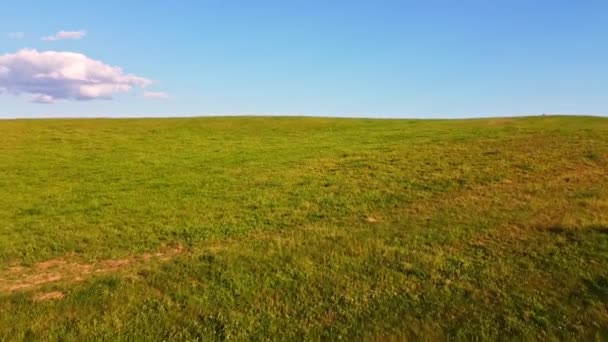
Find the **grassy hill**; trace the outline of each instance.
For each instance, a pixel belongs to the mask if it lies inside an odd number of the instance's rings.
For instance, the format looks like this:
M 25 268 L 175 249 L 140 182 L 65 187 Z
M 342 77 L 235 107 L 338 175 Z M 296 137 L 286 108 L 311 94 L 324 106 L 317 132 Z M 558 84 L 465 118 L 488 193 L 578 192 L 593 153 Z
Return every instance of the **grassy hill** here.
M 464 120 L 378 120 L 307 118 L 241 118 L 58 120 L 0 120 L 0 338 L 85 340 L 93 338 L 199 340 L 337 338 L 354 339 L 470 337 L 603 337 L 608 328 L 608 119 L 588 117 L 543 117 Z

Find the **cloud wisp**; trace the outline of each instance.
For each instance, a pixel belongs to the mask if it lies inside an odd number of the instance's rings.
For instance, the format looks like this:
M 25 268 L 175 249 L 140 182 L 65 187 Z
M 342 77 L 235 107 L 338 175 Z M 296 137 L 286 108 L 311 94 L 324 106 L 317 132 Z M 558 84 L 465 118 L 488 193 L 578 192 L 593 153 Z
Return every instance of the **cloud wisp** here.
M 129 92 L 134 88 L 143 88 L 151 84 L 151 80 L 131 74 L 127 74 L 119 67 L 111 66 L 90 58 L 83 54 L 71 52 L 47 51 L 42 52 L 32 49 L 24 49 L 12 54 L 0 55 L 0 93 L 7 93 L 15 95 L 27 94 L 31 96 L 31 101 L 38 103 L 53 103 L 59 100 L 71 100 L 82 101 L 98 99 L 111 99 L 113 94 Z
M 75 31 L 63 31 L 63 30 L 58 32 L 54 35 L 41 37 L 42 40 L 47 41 L 71 40 L 78 40 L 83 38 L 87 35 L 87 31 L 83 30 Z
M 10 39 L 15 39 L 15 40 L 24 38 L 25 34 L 24 32 L 11 32 L 7 34 L 7 37 Z
M 172 97 L 170 95 L 164 92 L 159 92 L 145 91 L 143 94 L 144 97 L 149 99 L 153 99 L 166 100 L 170 99 Z

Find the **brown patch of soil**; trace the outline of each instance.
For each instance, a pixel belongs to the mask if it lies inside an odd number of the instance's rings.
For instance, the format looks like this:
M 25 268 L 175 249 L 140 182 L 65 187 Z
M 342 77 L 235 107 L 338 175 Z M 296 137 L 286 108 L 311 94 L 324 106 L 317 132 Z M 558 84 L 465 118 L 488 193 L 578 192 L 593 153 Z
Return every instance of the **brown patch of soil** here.
M 33 300 L 36 302 L 42 302 L 52 300 L 56 300 L 64 298 L 64 294 L 62 292 L 56 291 L 51 291 L 53 292 L 42 293 L 35 296 L 34 296 Z
M 155 260 L 165 261 L 170 259 L 175 256 L 183 253 L 183 247 L 179 245 L 173 248 L 168 248 L 153 254 L 146 254 L 120 259 L 101 260 L 93 263 L 82 263 L 77 260 L 77 255 L 73 254 L 69 254 L 60 258 L 40 262 L 31 267 L 27 267 L 19 265 L 11 267 L 4 271 L 0 271 L 0 294 L 5 293 L 10 293 L 35 289 L 46 284 L 58 282 L 77 282 L 82 281 L 93 275 L 109 273 L 128 273 L 138 266 L 141 266 L 148 262 Z M 36 301 L 42 301 L 52 299 L 58 299 L 56 292 L 51 292 L 48 299 L 42 295 L 41 300 L 33 299 Z

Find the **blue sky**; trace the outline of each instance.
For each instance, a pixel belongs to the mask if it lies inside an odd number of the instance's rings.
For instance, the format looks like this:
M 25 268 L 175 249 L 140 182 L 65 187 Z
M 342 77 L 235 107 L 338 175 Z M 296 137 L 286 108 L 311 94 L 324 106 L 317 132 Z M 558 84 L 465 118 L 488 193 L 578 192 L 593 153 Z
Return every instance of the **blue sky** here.
M 24 48 L 35 49 L 42 56 L 44 51 L 75 52 L 107 65 L 120 67 L 124 73 L 151 80 L 151 85 L 129 83 L 131 90 L 99 95 L 101 99 L 72 92 L 70 84 L 50 103 L 31 103 L 37 99 L 49 99 L 42 91 L 24 88 L 23 74 L 28 67 L 14 61 L 6 68 L 20 67 L 20 85 L 15 85 L 15 77 L 4 81 L 4 92 L 0 96 L 0 117 L 65 116 L 147 116 L 265 114 L 389 117 L 460 117 L 554 113 L 608 114 L 608 1 L 515 0 L 324 1 L 228 1 L 18 1 L 4 0 L 0 17 L 0 55 L 15 55 Z M 82 39 L 41 40 L 62 31 L 87 31 Z M 146 93 L 166 93 L 169 99 L 147 98 Z

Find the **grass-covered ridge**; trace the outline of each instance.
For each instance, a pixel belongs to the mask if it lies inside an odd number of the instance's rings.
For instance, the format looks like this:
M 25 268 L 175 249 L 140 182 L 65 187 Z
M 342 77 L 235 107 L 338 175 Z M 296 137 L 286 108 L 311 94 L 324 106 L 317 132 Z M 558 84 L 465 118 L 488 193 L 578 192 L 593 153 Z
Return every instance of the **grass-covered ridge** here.
M 608 329 L 608 119 L 588 117 L 545 117 L 463 120 L 380 120 L 305 118 L 240 118 L 93 120 L 0 120 L 0 337 L 43 339 L 62 337 L 81 340 L 100 337 L 133 339 L 249 339 L 354 338 L 430 336 L 536 337 L 595 336 Z

